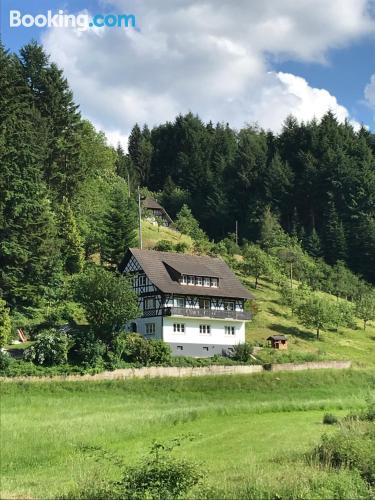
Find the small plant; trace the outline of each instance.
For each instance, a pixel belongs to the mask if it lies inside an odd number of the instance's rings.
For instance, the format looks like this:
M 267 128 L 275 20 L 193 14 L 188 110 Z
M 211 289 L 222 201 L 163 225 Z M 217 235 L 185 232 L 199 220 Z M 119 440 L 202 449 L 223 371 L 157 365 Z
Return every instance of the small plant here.
M 42 332 L 38 335 L 35 343 L 24 351 L 24 360 L 33 362 L 35 364 L 46 366 L 61 365 L 66 363 L 69 347 L 69 340 L 66 334 L 50 329 Z
M 326 413 L 323 418 L 323 424 L 329 425 L 333 425 L 338 423 L 338 419 L 335 415 L 328 413 Z

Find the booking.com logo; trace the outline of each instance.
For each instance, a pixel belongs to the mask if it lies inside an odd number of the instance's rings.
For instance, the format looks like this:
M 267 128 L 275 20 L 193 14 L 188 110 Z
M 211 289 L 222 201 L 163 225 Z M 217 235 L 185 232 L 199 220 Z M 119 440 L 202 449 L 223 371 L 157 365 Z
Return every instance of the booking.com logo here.
M 76 15 L 72 14 L 66 14 L 63 10 L 59 10 L 55 15 L 49 9 L 46 14 L 38 14 L 34 16 L 30 14 L 23 14 L 18 10 L 11 10 L 9 20 L 11 28 L 24 27 L 28 28 L 33 26 L 41 28 L 48 27 L 58 27 L 63 28 L 72 27 L 84 30 L 88 28 L 121 27 L 131 27 L 136 28 L 136 19 L 134 14 L 97 14 L 91 17 L 90 15 L 82 13 Z

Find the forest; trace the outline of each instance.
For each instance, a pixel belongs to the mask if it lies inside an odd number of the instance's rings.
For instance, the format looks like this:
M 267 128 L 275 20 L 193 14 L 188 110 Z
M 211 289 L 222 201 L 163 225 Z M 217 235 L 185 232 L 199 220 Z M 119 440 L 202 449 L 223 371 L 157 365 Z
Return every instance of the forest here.
M 26 324 L 31 318 L 36 322 L 57 311 L 59 305 L 69 306 L 66 284 L 90 262 L 100 263 L 109 269 L 117 269 L 128 247 L 137 245 L 137 186 L 144 193 L 152 193 L 176 221 L 176 227 L 195 241 L 194 251 L 226 255 L 243 252 L 258 268 L 265 259 L 259 252 L 278 247 L 295 247 L 292 257 L 297 280 L 304 274 L 298 268 L 297 255 L 305 255 L 319 265 L 319 277 L 311 278 L 308 286 L 321 288 L 330 275 L 331 287 L 338 283 L 337 274 L 348 277 L 345 290 L 336 293 L 351 299 L 358 284 L 375 283 L 375 135 L 363 127 L 356 132 L 349 123 L 340 124 L 330 111 L 319 122 L 299 123 L 291 116 L 287 119 L 279 136 L 252 125 L 235 131 L 229 124 L 206 123 L 191 113 L 155 127 L 134 125 L 127 143 L 114 148 L 108 145 L 105 135 L 82 117 L 64 74 L 36 42 L 30 42 L 15 55 L 0 46 L 0 140 L 1 162 L 0 189 L 0 298 L 3 312 L 10 310 L 14 324 Z M 290 268 L 290 253 L 284 251 L 280 264 Z M 233 235 L 238 224 L 238 241 Z M 184 244 L 176 249 L 184 252 Z

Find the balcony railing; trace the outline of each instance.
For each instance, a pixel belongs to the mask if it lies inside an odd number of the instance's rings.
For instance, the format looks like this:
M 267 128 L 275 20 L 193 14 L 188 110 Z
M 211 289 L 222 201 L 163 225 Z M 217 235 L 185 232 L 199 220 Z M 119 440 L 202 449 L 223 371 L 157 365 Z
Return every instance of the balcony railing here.
M 251 313 L 242 311 L 224 310 L 205 309 L 197 308 L 168 307 L 163 308 L 163 316 L 179 316 L 194 317 L 205 318 L 228 319 L 232 319 L 245 321 L 251 319 Z

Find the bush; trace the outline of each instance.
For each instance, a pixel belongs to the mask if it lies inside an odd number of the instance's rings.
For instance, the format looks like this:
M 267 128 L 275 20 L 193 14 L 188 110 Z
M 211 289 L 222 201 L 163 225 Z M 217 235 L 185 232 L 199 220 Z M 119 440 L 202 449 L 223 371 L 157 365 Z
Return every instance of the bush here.
M 137 465 L 133 467 L 128 468 L 123 478 L 120 482 L 120 486 L 123 491 L 123 498 L 128 498 L 134 500 L 155 499 L 172 500 L 180 498 L 201 481 L 203 475 L 198 465 L 185 459 L 178 459 L 170 455 L 171 448 L 166 447 L 159 443 L 155 443 L 152 448 L 150 455 Z
M 50 329 L 42 332 L 38 335 L 35 343 L 24 351 L 24 359 L 39 365 L 46 366 L 61 365 L 67 363 L 67 356 L 69 348 L 69 340 L 66 334 L 58 332 L 52 329 Z
M 173 243 L 167 240 L 160 240 L 155 244 L 154 249 L 154 250 L 168 252 L 172 252 L 174 251 L 174 247 Z
M 184 253 L 189 249 L 189 245 L 186 243 L 184 242 L 180 242 L 175 245 L 175 251 L 179 253 Z
M 317 458 L 322 465 L 338 469 L 346 468 L 358 471 L 366 482 L 371 485 L 375 485 L 375 434 L 372 422 L 347 422 L 341 426 L 339 431 L 332 435 L 322 435 L 321 442 L 315 449 L 313 453 L 314 458 Z
M 253 349 L 252 345 L 246 342 L 241 344 L 236 344 L 233 348 L 232 358 L 236 360 L 241 362 L 245 362 L 245 363 L 250 361 L 253 350 Z
M 0 371 L 4 371 L 8 369 L 12 361 L 10 356 L 7 352 L 0 350 Z
M 118 339 L 116 350 L 119 351 L 120 342 L 122 343 L 121 348 L 124 359 L 129 362 L 136 362 L 146 366 L 150 364 L 169 364 L 171 360 L 171 350 L 169 345 L 160 340 L 148 340 L 137 334 L 129 334 L 124 337 L 124 340 Z
M 100 339 L 96 338 L 95 333 L 90 329 L 81 328 L 70 332 L 75 344 L 69 354 L 73 359 L 84 366 L 102 368 L 104 367 L 104 362 L 103 357 L 106 351 L 106 346 Z
M 326 413 L 323 418 L 323 424 L 332 425 L 338 423 L 338 419 L 335 415 L 327 413 Z

